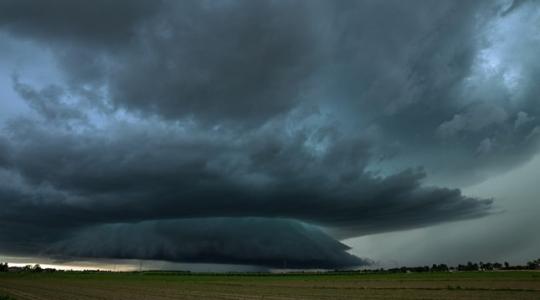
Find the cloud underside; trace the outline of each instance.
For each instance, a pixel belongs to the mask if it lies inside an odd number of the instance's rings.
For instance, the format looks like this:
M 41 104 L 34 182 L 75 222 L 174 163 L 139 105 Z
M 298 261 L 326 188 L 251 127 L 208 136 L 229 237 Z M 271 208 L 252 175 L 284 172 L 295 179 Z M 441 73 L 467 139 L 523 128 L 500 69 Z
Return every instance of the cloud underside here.
M 44 252 L 66 257 L 121 258 L 130 258 L 190 262 L 238 264 L 256 265 L 281 268 L 339 268 L 364 265 L 369 262 L 347 253 L 348 247 L 322 232 L 318 228 L 293 221 L 273 218 L 206 218 L 202 219 L 191 219 L 145 222 L 133 224 L 115 224 L 98 226 L 78 233 L 72 238 L 53 244 Z
M 362 265 L 369 261 L 350 255 L 339 239 L 481 217 L 493 212 L 492 200 L 466 196 L 458 189 L 440 186 L 468 186 L 523 163 L 537 152 L 540 133 L 540 107 L 538 103 L 540 67 L 534 49 L 538 49 L 537 28 L 529 25 L 539 14 L 523 12 L 537 5 L 523 0 L 505 4 L 483 1 L 463 3 L 423 1 L 341 1 L 334 3 L 323 1 L 91 1 L 56 0 L 52 2 L 16 0 L 0 2 L 0 41 L 29 52 L 48 51 L 56 79 L 38 83 L 24 66 L 39 63 L 22 51 L 4 51 L 7 74 L 14 92 L 30 113 L 11 116 L 0 133 L 0 252 L 68 257 L 163 259 L 168 261 L 229 263 L 298 268 L 338 268 Z
M 61 135 L 30 126 L 20 125 L 13 127 L 13 135 L 6 139 L 3 158 L 4 172 L 0 174 L 6 183 L 0 187 L 3 209 L 0 214 L 2 244 L 5 251 L 74 257 L 142 258 L 189 262 L 251 263 L 281 268 L 284 259 L 289 267 L 318 268 L 349 267 L 367 262 L 346 253 L 347 247 L 335 239 L 387 231 L 408 229 L 444 222 L 479 217 L 489 213 L 492 201 L 464 196 L 459 190 L 422 186 L 421 181 L 426 175 L 421 169 L 408 170 L 389 176 L 377 176 L 363 170 L 365 146 L 364 142 L 337 137 L 325 155 L 315 156 L 300 137 L 293 139 L 260 133 L 241 141 L 237 145 L 224 147 L 219 137 L 200 139 L 192 135 L 184 136 L 179 132 L 162 136 L 124 129 L 119 132 L 86 133 Z M 253 254 L 235 256 L 235 252 Z

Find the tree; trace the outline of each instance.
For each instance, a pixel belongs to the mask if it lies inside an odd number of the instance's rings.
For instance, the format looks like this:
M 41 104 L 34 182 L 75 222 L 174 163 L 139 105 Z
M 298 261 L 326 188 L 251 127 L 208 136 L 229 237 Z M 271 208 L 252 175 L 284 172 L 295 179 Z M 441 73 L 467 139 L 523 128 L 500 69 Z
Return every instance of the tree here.
M 39 264 L 35 264 L 32 268 L 32 272 L 42 272 L 43 270 Z
M 8 263 L 0 263 L 0 272 L 8 272 L 9 268 Z
M 527 268 L 530 269 L 540 269 L 540 259 L 535 259 L 537 260 L 529 261 L 527 264 Z
M 434 272 L 447 272 L 449 271 L 449 267 L 445 264 L 441 264 L 437 265 L 438 264 L 433 264 L 431 268 L 431 271 Z

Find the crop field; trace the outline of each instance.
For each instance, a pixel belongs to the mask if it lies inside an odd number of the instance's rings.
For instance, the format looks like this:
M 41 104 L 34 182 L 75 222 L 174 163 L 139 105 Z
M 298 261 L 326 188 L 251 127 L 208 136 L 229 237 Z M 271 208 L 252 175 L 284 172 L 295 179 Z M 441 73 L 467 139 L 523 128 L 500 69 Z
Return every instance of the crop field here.
M 0 299 L 39 300 L 43 299 L 68 300 L 103 299 L 232 299 L 263 299 L 267 300 L 312 299 L 494 299 L 540 299 L 540 272 L 528 271 L 506 272 L 485 272 L 370 274 L 359 273 L 343 274 L 257 275 L 248 275 L 172 274 L 155 272 L 131 273 L 84 273 L 72 272 L 50 273 L 0 273 Z

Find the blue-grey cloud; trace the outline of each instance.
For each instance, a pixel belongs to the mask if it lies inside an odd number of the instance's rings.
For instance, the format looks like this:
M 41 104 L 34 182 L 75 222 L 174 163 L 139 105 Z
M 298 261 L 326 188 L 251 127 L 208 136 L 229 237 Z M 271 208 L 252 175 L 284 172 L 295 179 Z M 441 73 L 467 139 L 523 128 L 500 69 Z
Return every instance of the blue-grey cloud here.
M 144 222 L 133 224 L 108 224 L 89 228 L 81 232 L 75 232 L 71 237 L 50 246 L 44 252 L 57 256 L 82 258 L 128 258 L 191 262 L 201 262 L 256 265 L 281 268 L 339 268 L 365 265 L 370 261 L 360 259 L 346 252 L 350 248 L 338 242 L 315 227 L 288 220 L 272 218 L 268 219 L 254 218 L 206 218 Z
M 333 239 L 404 229 L 484 216 L 493 210 L 492 200 L 465 196 L 459 190 L 440 186 L 467 186 L 520 165 L 537 153 L 540 136 L 540 109 L 538 103 L 540 64 L 536 58 L 538 26 L 529 26 L 537 14 L 523 12 L 536 3 L 517 1 L 503 5 L 495 2 L 371 1 L 273 1 L 263 2 L 241 1 L 126 1 L 81 3 L 72 1 L 1 1 L 0 5 L 0 30 L 13 40 L 28 41 L 50 50 L 62 77 L 52 85 L 31 82 L 15 71 L 12 88 L 35 114 L 11 117 L 0 134 L 0 175 L 15 183 L 0 187 L 2 240 L 13 241 L 10 252 L 36 249 L 52 245 L 64 245 L 60 254 L 77 255 L 66 250 L 70 242 L 81 246 L 82 239 L 115 238 L 114 229 L 145 232 L 150 240 L 158 237 L 153 224 L 172 225 L 190 218 L 230 225 L 230 232 L 223 233 L 234 249 L 245 248 L 245 243 L 230 233 L 248 228 L 246 218 L 262 218 L 265 226 L 253 226 L 249 237 L 274 226 L 301 226 L 294 222 L 318 226 L 329 235 L 315 241 L 328 246 L 338 258 L 326 266 L 353 264 Z M 172 240 L 175 234 L 188 235 L 188 231 L 172 231 L 166 242 L 177 255 L 148 254 L 145 258 L 197 261 L 197 246 L 190 252 Z M 78 255 L 128 257 L 137 250 L 123 252 L 114 244 L 111 249 L 96 249 Z M 243 263 L 276 264 L 261 251 Z M 215 253 L 208 260 L 240 262 L 229 253 Z M 291 252 L 290 261 L 298 261 L 292 249 L 283 247 L 280 251 Z M 8 232 L 24 233 L 20 239 Z M 297 239 L 291 235 L 282 235 L 283 239 Z M 305 235 L 322 236 L 309 230 Z M 206 240 L 191 240 L 194 245 Z

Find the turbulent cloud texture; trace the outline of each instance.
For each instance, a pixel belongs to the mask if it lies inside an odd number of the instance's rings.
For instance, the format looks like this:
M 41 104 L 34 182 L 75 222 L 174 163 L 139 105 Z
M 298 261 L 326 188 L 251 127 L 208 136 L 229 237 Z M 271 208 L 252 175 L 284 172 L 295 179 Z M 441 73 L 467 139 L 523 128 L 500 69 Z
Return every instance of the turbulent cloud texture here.
M 69 257 L 160 259 L 187 262 L 237 263 L 279 267 L 312 268 L 352 267 L 368 262 L 351 255 L 338 239 L 486 216 L 493 211 L 492 200 L 465 196 L 459 189 L 442 186 L 466 186 L 526 162 L 537 151 L 540 132 L 537 79 L 540 63 L 535 57 L 540 42 L 533 37 L 539 31 L 529 23 L 540 21 L 540 10 L 535 2 L 336 1 L 112 1 L 83 2 L 62 0 L 48 1 L 0 1 L 0 37 L 27 52 L 46 51 L 52 61 L 43 70 L 56 75 L 50 80 L 34 80 L 25 66 L 39 61 L 29 55 L 16 65 L 0 59 L 11 81 L 13 103 L 20 101 L 29 110 L 8 117 L 0 134 L 0 252 Z M 0 53 L 15 55 L 13 49 Z
M 290 268 L 302 268 L 316 266 L 324 268 L 346 267 L 366 264 L 367 262 L 344 252 L 348 247 L 336 241 L 316 228 L 288 220 L 252 218 L 207 218 L 205 219 L 187 219 L 175 221 L 163 221 L 132 224 L 109 224 L 90 229 L 52 246 L 48 251 L 55 254 L 69 255 L 77 257 L 100 257 L 155 259 L 175 261 L 246 264 Z

